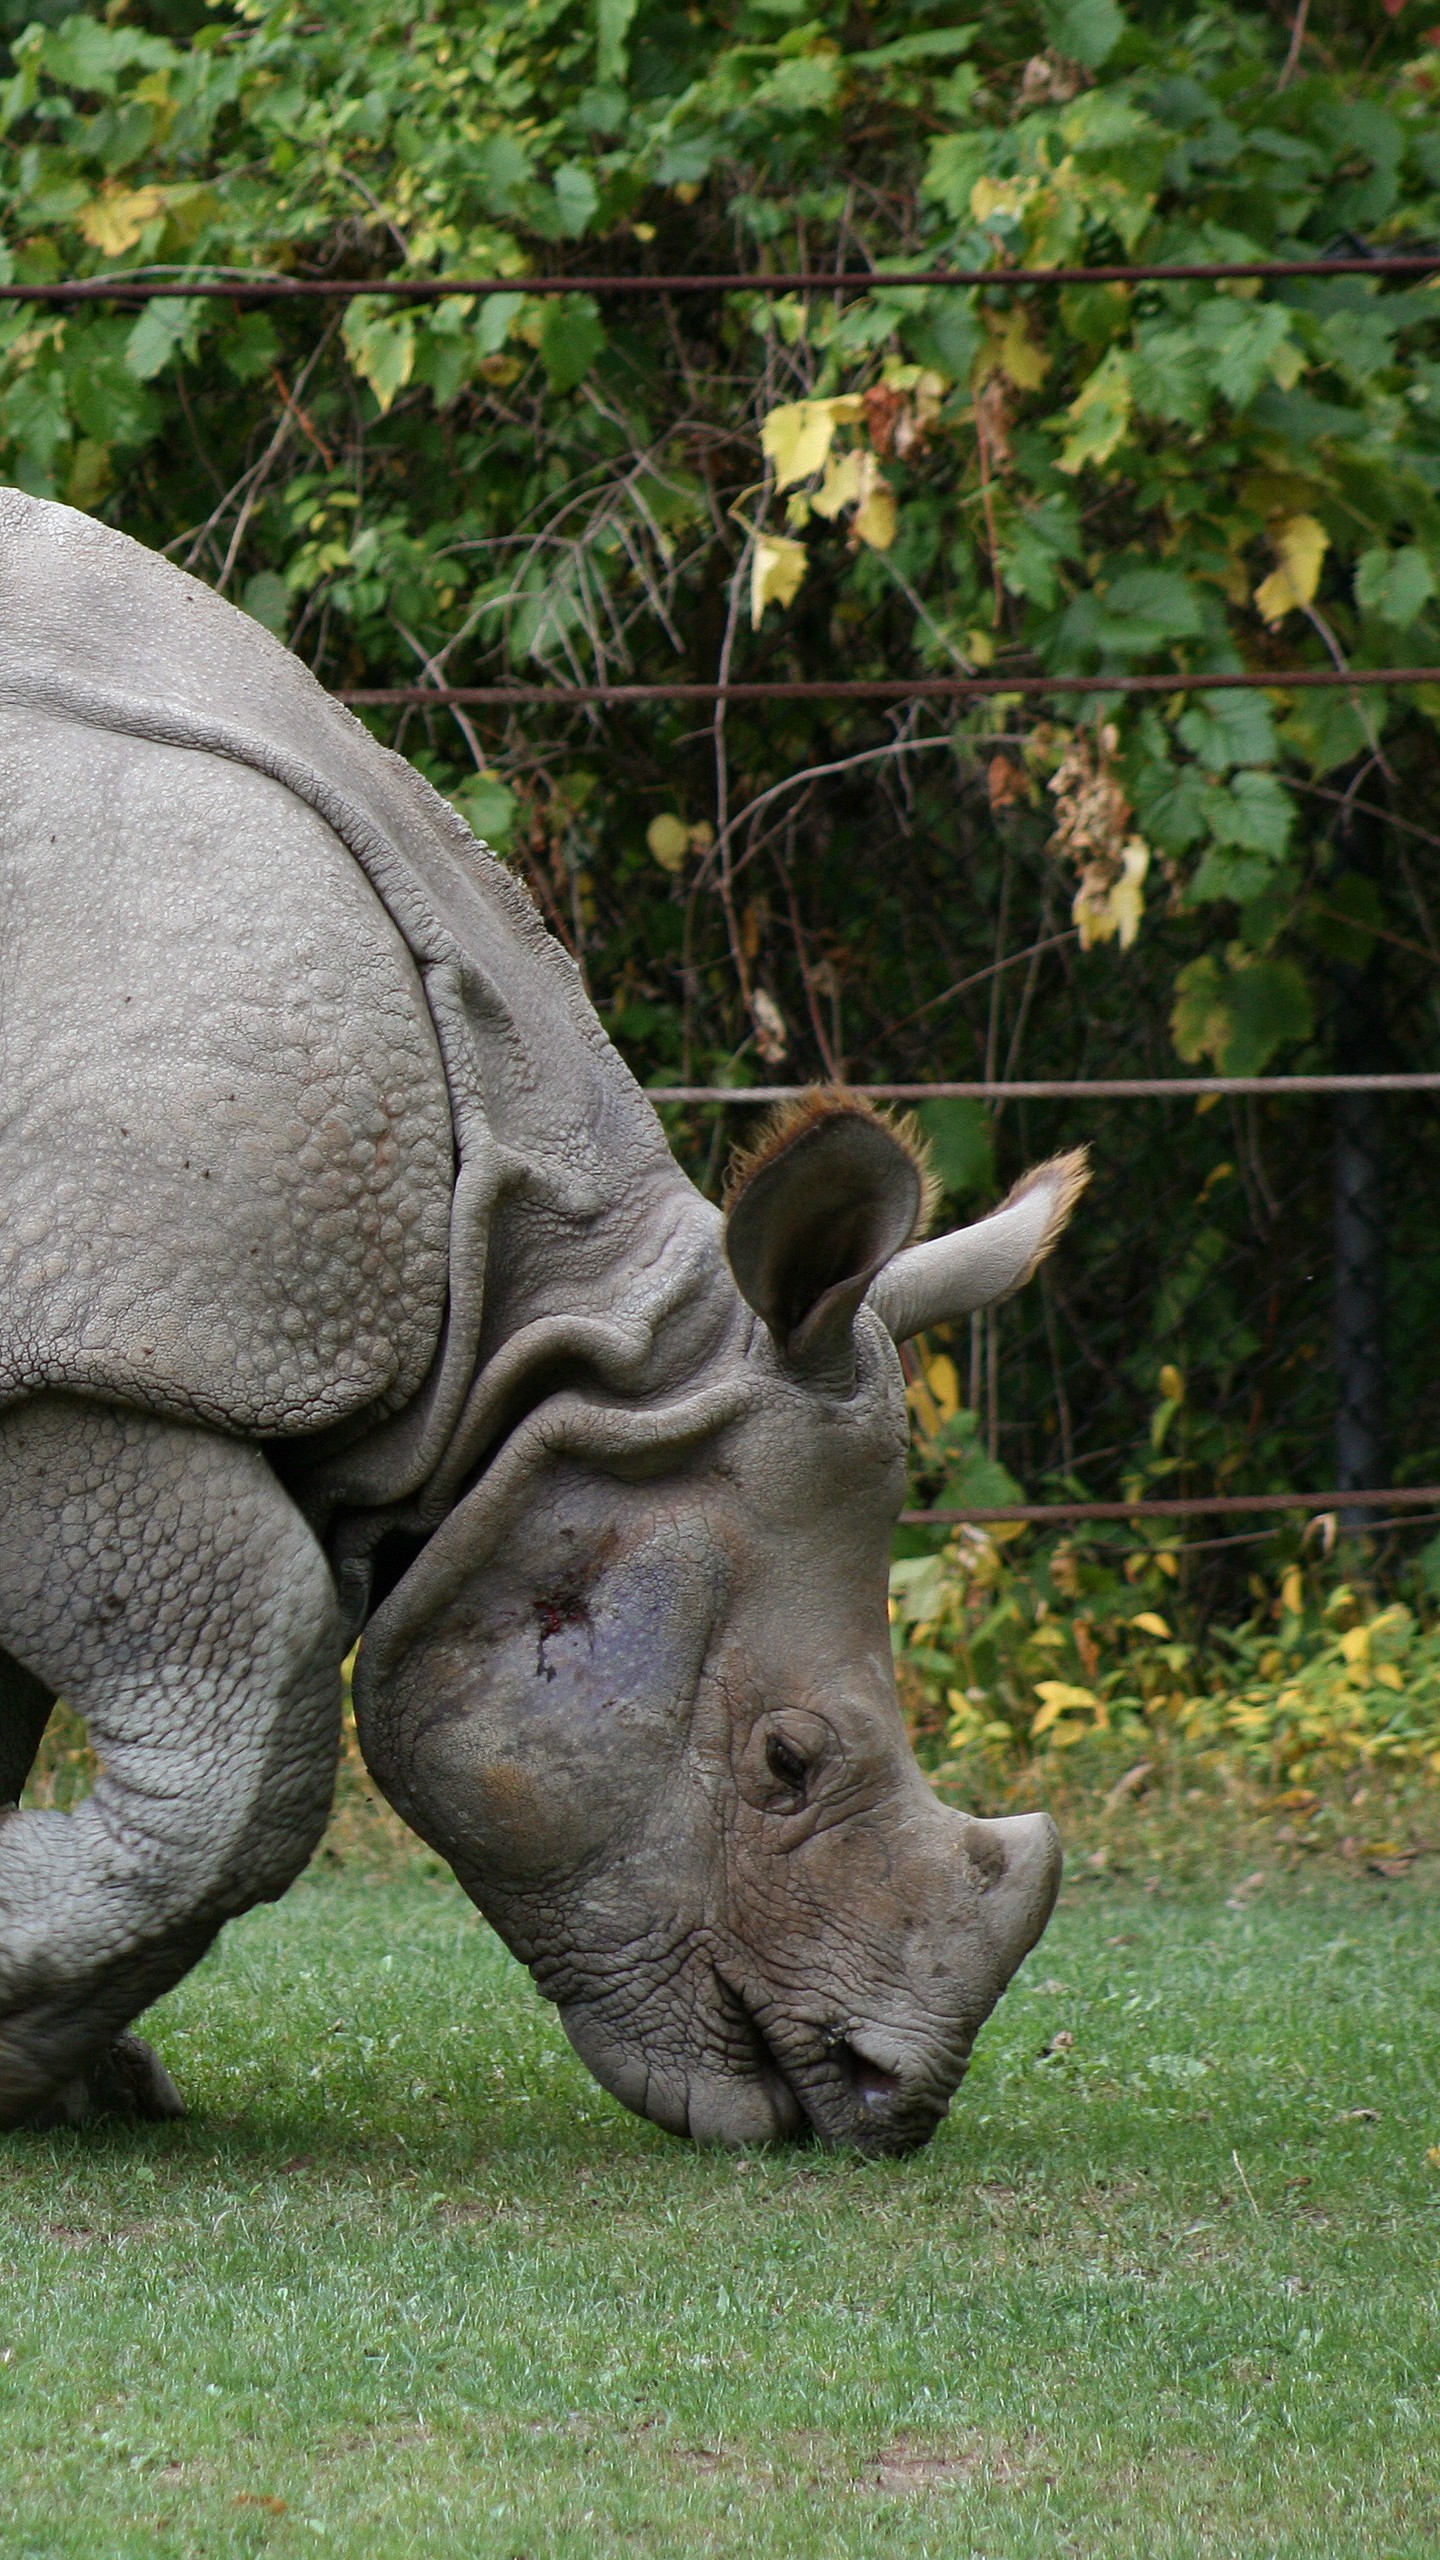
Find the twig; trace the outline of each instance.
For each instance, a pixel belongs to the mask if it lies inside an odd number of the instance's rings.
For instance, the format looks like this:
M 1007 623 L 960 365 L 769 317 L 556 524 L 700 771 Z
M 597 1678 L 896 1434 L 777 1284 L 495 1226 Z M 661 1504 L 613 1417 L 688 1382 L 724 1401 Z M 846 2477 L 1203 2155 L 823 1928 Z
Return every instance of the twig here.
M 405 259 L 409 259 L 411 252 L 408 240 L 372 189 L 352 170 L 342 166 L 337 173 L 357 190 L 383 223 Z
M 986 539 L 991 573 L 994 605 L 992 627 L 998 632 L 1002 626 L 1004 601 L 999 555 L 998 534 L 994 508 L 990 467 L 991 443 L 989 428 L 983 409 L 983 394 L 992 375 L 976 394 L 973 413 L 975 420 L 981 496 L 986 529 Z
M 770 787 L 739 811 L 731 824 L 731 831 L 752 820 L 761 809 L 784 793 L 805 783 L 824 778 L 876 761 L 936 747 L 953 747 L 954 742 L 948 735 L 915 739 L 895 739 L 882 746 L 801 770 Z M 710 851 L 709 864 L 721 856 L 721 841 L 718 828 L 716 846 Z M 748 851 L 734 867 L 735 877 L 752 857 Z
M 1052 1372 L 1052 1382 L 1060 1430 L 1062 1466 L 1067 1477 L 1073 1473 L 1075 1464 L 1072 1414 L 1064 1381 L 1055 1311 L 1052 1276 L 1047 1262 L 1040 1266 L 1041 1303 Z
M 827 1037 L 821 1017 L 818 999 L 805 947 L 805 937 L 788 862 L 776 848 L 771 854 L 784 889 L 798 965 L 803 985 L 812 1029 L 827 1078 L 832 1083 L 843 1081 L 843 1069 L 833 1046 Z
M 1373 757 L 1388 781 L 1395 783 L 1397 778 L 1385 755 L 1367 705 L 1358 691 L 1352 695 L 1352 707 L 1369 743 Z M 1353 675 L 1336 636 L 1323 616 L 1312 603 L 1302 602 L 1301 609 L 1324 643 L 1336 668 L 1348 677 Z
M 728 704 L 723 693 L 716 703 L 712 727 L 716 816 L 716 852 L 719 869 L 719 892 L 733 959 L 747 1016 L 752 1011 L 749 976 L 734 907 L 728 762 L 725 733 Z M 733 574 L 725 628 L 718 663 L 718 683 L 726 685 L 742 608 L 746 569 L 755 535 L 745 543 Z
M 397 616 L 392 614 L 390 618 L 394 627 L 422 662 L 422 679 L 440 684 L 442 680 L 438 659 L 427 654 L 424 645 Z M 471 721 L 459 705 L 451 703 L 449 708 L 472 756 L 476 771 L 484 775 L 490 768 Z
M 1299 0 L 1292 23 L 1288 50 L 1277 84 L 1277 95 L 1287 88 L 1296 71 L 1306 32 L 1310 0 Z
M 272 368 L 271 379 L 280 394 L 283 406 L 289 410 L 328 470 L 334 470 L 334 456 L 319 434 L 308 414 L 301 404 L 296 394 L 291 394 L 278 367 Z
M 1286 786 L 1307 796 L 1324 800 L 1346 809 L 1352 809 L 1378 818 L 1397 831 L 1411 836 L 1440 851 L 1440 837 L 1410 821 L 1399 818 L 1382 805 L 1352 797 L 1321 785 L 1292 776 L 1285 776 Z
M 186 565 L 196 557 L 202 544 L 220 520 L 227 505 L 244 489 L 245 495 L 215 590 L 223 593 L 259 495 L 296 421 L 295 405 L 339 327 L 339 315 L 334 316 L 299 374 L 265 451 L 216 509 L 197 537 Z
M 996 1082 L 1001 985 L 1008 928 L 1013 866 L 1013 847 L 1007 833 L 1003 854 L 993 962 L 990 973 L 990 995 L 984 1055 L 984 1080 L 988 1083 Z
M 1440 958 L 1436 951 L 1386 929 L 1364 921 L 1339 909 L 1317 901 L 1311 901 L 1311 912 L 1340 923 L 1369 938 L 1381 941 L 1433 962 Z
M 876 1046 L 956 997 L 989 980 L 998 968 L 1002 970 L 1036 959 L 1042 954 L 1078 939 L 1078 929 L 1069 928 L 987 966 L 954 983 L 916 1008 L 909 1014 L 885 1026 L 869 1045 Z

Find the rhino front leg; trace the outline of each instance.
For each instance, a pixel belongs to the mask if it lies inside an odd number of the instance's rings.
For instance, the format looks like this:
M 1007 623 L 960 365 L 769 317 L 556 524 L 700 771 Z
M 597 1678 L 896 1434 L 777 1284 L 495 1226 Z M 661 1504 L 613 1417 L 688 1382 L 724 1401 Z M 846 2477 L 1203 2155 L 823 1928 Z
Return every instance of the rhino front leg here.
M 72 2120 L 101 2109 L 173 2114 L 180 2104 L 164 2069 L 127 2027 L 198 1960 L 227 1918 L 284 1890 L 310 1857 L 328 1815 L 338 1745 L 340 1640 L 333 1584 L 316 1542 L 257 1450 L 202 1430 L 48 1395 L 0 1418 L 0 1642 L 31 1676 L 30 1698 L 63 1693 L 85 1717 L 103 1769 L 92 1796 L 73 1812 L 9 1811 L 0 1822 L 0 2126 Z

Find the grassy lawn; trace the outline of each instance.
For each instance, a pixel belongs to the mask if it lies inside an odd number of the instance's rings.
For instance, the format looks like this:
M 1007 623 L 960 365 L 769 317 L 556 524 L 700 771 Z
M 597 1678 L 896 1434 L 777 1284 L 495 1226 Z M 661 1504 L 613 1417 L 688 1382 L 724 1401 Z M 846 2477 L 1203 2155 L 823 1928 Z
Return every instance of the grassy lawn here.
M 306 1879 L 281 1906 L 250 1916 L 155 2018 L 157 2037 L 195 2110 L 184 2127 L 9 2139 L 0 2149 L 0 2552 L 23 2556 L 445 2553 L 532 2560 L 576 2554 L 1010 2555 L 1425 2555 L 1440 2547 L 1440 2169 L 1440 1906 L 1414 1881 L 1277 1878 L 1237 1895 L 1081 1879 L 987 2033 L 953 2120 L 918 2161 L 866 2166 L 805 2152 L 735 2158 L 690 2152 L 624 2115 L 589 2082 L 524 1980 L 452 1885 L 415 1864 L 386 1874 L 356 1863 Z

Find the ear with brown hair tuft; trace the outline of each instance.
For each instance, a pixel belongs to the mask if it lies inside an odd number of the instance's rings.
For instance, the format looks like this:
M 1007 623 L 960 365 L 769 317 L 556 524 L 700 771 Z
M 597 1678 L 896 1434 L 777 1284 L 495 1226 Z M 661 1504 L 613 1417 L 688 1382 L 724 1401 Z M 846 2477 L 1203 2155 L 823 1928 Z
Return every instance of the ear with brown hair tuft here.
M 797 1098 L 742 1161 L 729 1200 L 724 1244 L 740 1292 L 765 1323 L 786 1366 L 820 1383 L 843 1390 L 853 1377 L 853 1324 L 856 1310 L 877 1275 L 914 1233 L 926 1201 L 924 1171 L 905 1135 L 860 1100 L 820 1091 Z

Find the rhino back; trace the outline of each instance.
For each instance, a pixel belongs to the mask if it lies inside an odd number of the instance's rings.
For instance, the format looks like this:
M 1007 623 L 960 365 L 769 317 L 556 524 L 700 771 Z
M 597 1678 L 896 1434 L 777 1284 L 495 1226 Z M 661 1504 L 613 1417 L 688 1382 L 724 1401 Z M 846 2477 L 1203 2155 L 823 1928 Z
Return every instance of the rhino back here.
M 412 954 L 360 868 L 323 818 L 268 775 L 206 753 L 14 707 L 0 710 L 0 1395 L 46 1386 L 83 1388 L 256 1435 L 306 1433 L 367 1408 L 390 1412 L 415 1393 L 435 1352 L 444 1310 L 453 1167 L 449 1099 L 431 1017 Z

